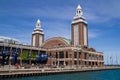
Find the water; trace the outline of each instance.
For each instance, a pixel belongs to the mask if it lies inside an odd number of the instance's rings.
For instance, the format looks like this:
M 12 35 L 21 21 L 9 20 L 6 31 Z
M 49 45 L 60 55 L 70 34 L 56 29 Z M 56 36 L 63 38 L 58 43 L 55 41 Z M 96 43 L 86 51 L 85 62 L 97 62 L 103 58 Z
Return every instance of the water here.
M 78 73 L 64 74 L 51 75 L 45 76 L 35 76 L 29 77 L 15 78 L 3 79 L 6 80 L 120 80 L 120 70 L 105 70 L 107 71 L 103 71 L 89 72 L 82 72 Z

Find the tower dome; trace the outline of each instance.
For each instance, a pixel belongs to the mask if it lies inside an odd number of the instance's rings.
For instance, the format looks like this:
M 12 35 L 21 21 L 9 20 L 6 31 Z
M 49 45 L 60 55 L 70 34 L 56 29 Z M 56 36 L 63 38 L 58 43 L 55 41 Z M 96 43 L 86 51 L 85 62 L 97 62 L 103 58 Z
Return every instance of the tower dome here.
M 41 23 L 39 19 L 38 19 L 36 23 L 36 29 L 40 29 L 41 27 Z

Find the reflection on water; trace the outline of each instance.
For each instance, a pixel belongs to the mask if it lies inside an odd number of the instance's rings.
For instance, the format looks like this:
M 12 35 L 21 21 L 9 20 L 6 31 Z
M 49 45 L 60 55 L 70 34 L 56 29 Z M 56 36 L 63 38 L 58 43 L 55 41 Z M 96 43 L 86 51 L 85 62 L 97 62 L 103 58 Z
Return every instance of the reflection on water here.
M 5 80 L 120 80 L 120 70 L 105 70 L 107 71 L 103 71 L 89 72 L 84 72 L 78 73 L 64 74 L 51 75 L 45 76 L 38 76 L 26 77 L 18 78 L 4 79 Z

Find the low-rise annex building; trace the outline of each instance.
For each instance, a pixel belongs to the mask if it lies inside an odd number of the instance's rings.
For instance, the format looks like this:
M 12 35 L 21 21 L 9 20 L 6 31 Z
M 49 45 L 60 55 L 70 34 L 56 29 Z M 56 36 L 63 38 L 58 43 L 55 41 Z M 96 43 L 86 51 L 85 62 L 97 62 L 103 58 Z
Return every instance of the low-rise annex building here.
M 48 39 L 45 42 L 44 40 L 44 36 L 43 29 L 41 29 L 41 24 L 39 19 L 36 24 L 36 28 L 35 28 L 33 33 L 32 34 L 32 46 L 44 48 L 49 56 L 47 64 L 51 65 L 60 66 L 91 66 L 98 66 L 96 67 L 104 66 L 103 55 L 103 53 L 102 52 L 98 52 L 93 48 L 89 48 L 88 41 L 88 24 L 84 16 L 83 17 L 83 12 L 81 7 L 79 4 L 76 10 L 76 15 L 75 15 L 71 24 L 71 39 L 72 40 L 61 37 L 55 37 Z
M 6 43 L 11 44 L 15 44 L 19 42 L 17 39 L 12 38 L 8 37 L 0 36 L 0 43 Z

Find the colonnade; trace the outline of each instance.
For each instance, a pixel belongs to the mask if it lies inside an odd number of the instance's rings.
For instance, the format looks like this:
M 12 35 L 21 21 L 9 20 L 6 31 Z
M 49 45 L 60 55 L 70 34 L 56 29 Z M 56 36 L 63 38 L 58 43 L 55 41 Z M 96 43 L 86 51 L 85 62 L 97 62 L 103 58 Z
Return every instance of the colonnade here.
M 103 66 L 104 65 L 103 60 L 103 55 L 101 53 L 97 53 L 83 52 L 79 50 L 78 51 L 74 50 L 68 50 L 70 49 L 66 50 L 48 50 L 47 52 L 48 56 L 50 54 L 53 56 L 55 56 L 50 58 L 49 59 L 47 64 L 49 64 L 57 66 L 93 66 L 91 67 L 96 66 Z M 57 54 L 57 58 L 56 56 Z M 67 56 L 69 57 L 66 57 Z M 52 62 L 49 62 L 50 61 Z

